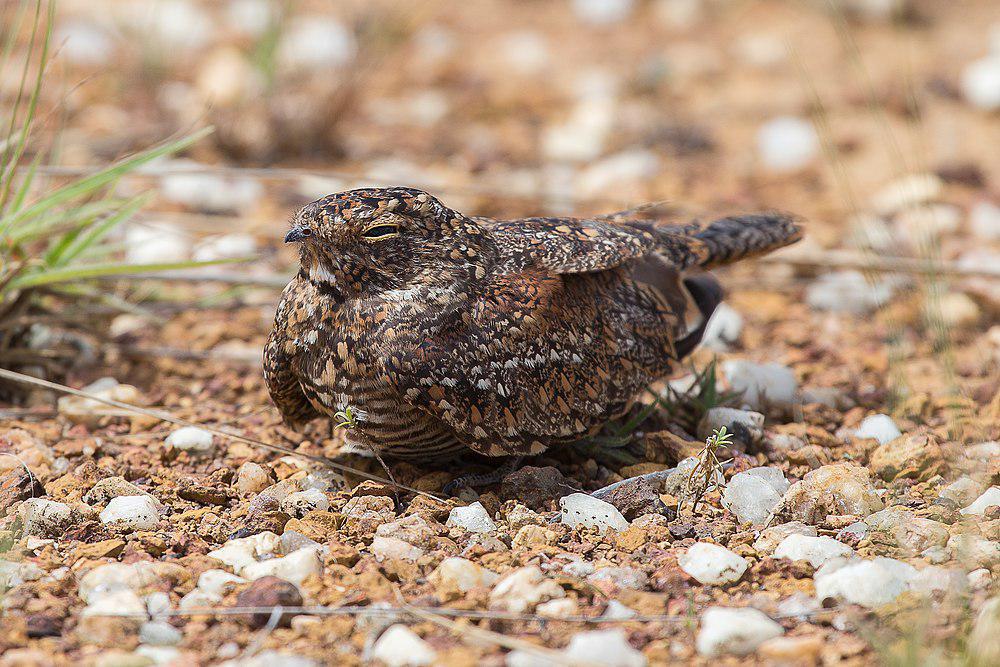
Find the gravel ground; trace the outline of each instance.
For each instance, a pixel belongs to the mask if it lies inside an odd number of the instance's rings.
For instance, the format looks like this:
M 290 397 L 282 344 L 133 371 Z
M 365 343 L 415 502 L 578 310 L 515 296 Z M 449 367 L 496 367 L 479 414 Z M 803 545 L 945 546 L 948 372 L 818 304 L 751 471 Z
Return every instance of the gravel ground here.
M 1000 283 L 1000 173 L 996 9 L 988 2 L 901 2 L 910 12 L 890 18 L 860 0 L 832 16 L 816 3 L 667 0 L 434 4 L 417 11 L 386 3 L 303 3 L 272 31 L 268 2 L 160 2 L 153 18 L 128 4 L 65 1 L 55 22 L 66 79 L 80 88 L 49 87 L 50 105 L 65 97 L 64 164 L 97 164 L 195 123 L 216 123 L 215 136 L 153 178 L 158 198 L 120 241 L 130 258 L 258 256 L 237 272 L 246 285 L 171 283 L 135 293 L 156 317 L 117 316 L 108 339 L 79 341 L 96 361 L 70 370 L 64 381 L 98 396 L 168 413 L 173 421 L 35 388 L 17 405 L 0 405 L 0 665 L 384 665 L 905 664 L 997 664 L 1000 654 Z M 439 468 L 393 463 L 394 489 L 375 460 L 341 450 L 343 433 L 319 421 L 300 434 L 282 427 L 262 385 L 258 358 L 278 294 L 267 282 L 290 272 L 294 258 L 279 245 L 289 213 L 312 197 L 374 179 L 424 186 L 458 209 L 493 215 L 606 212 L 644 201 L 676 200 L 700 215 L 767 207 L 792 210 L 809 220 L 806 241 L 769 262 L 719 272 L 730 294 L 690 366 L 702 372 L 716 361 L 719 390 L 740 392 L 726 407 L 688 402 L 677 414 L 654 411 L 623 449 L 569 447 L 532 458 L 498 484 L 445 497 L 441 489 L 457 475 L 489 468 L 473 458 Z M 690 492 L 691 471 L 713 429 L 723 426 L 737 434 L 719 480 L 695 504 Z M 960 274 L 863 272 L 839 256 L 877 263 L 891 257 L 939 262 Z M 631 481 L 598 499 L 588 493 L 623 479 L 674 468 L 653 482 Z M 669 385 L 682 394 L 692 382 L 684 369 Z M 218 172 L 207 165 L 268 169 Z

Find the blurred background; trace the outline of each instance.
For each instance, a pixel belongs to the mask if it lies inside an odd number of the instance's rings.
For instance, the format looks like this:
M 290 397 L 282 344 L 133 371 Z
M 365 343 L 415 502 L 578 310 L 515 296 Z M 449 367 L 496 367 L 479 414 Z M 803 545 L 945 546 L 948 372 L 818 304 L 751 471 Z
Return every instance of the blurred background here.
M 989 395 L 999 339 L 997 279 L 1000 263 L 1000 8 L 992 0 L 492 0 L 458 1 L 63 0 L 54 6 L 49 54 L 31 134 L 16 174 L 36 163 L 31 193 L 72 182 L 124 157 L 212 125 L 212 134 L 130 171 L 115 182 L 118 196 L 150 193 L 113 238 L 127 261 L 142 263 L 202 261 L 252 257 L 254 261 L 223 272 L 235 291 L 251 275 L 268 288 L 267 305 L 296 260 L 279 242 L 293 210 L 320 195 L 370 183 L 421 186 L 464 213 L 508 216 L 557 213 L 602 214 L 653 200 L 670 202 L 680 218 L 777 207 L 808 219 L 808 238 L 764 266 L 738 268 L 728 286 L 755 289 L 743 311 L 794 320 L 802 303 L 807 317 L 879 315 L 885 327 L 872 335 L 898 345 L 898 357 L 908 357 L 929 338 L 932 352 L 960 341 Z M 6 2 L 3 11 L 13 62 L 38 55 L 40 40 L 31 41 L 33 3 Z M 6 104 L 24 96 L 20 68 L 7 67 L 0 88 Z M 845 327 L 824 320 L 833 346 Z M 793 293 L 794 299 L 760 301 L 760 293 Z M 945 364 L 948 374 L 963 367 L 958 357 Z M 900 305 L 895 294 L 918 294 Z M 806 326 L 782 335 L 807 336 Z

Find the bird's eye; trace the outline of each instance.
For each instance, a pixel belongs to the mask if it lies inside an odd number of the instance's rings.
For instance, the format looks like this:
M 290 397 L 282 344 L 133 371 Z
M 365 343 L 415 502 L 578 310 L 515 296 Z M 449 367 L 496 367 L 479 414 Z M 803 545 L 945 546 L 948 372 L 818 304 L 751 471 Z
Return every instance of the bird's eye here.
M 300 232 L 301 236 L 306 237 L 311 237 L 313 233 L 313 231 L 309 228 L 303 228 Z
M 395 224 L 378 224 L 367 228 L 363 231 L 362 236 L 367 239 L 383 239 L 399 235 L 399 226 Z

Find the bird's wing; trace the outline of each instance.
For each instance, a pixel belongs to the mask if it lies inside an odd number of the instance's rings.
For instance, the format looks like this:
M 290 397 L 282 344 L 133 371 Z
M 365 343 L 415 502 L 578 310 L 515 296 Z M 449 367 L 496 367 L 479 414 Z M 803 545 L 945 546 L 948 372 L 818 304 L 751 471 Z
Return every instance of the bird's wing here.
M 701 242 L 691 234 L 701 229 L 700 225 L 660 225 L 640 217 L 641 208 L 591 219 L 559 218 L 531 218 L 507 221 L 477 220 L 488 229 L 502 246 L 523 255 L 525 264 L 534 264 L 557 274 L 583 273 L 612 269 L 632 260 L 654 253 L 667 262 L 679 268 L 698 264 L 704 251 Z
M 600 271 L 616 267 L 629 260 L 646 255 L 656 247 L 657 243 L 653 235 L 641 230 L 600 219 L 548 218 L 529 218 L 509 221 L 497 221 L 487 225 L 494 237 L 501 241 L 503 246 L 525 254 L 525 259 L 553 272 L 562 274 Z
M 307 283 L 296 276 L 284 289 L 276 311 L 274 326 L 266 342 L 263 353 L 263 374 L 266 386 L 271 397 L 282 417 L 283 421 L 291 426 L 298 426 L 318 416 L 319 412 L 315 408 L 307 399 L 303 392 L 295 372 L 293 336 L 289 336 L 289 328 L 295 328 L 305 317 L 305 303 L 309 297 L 304 292 Z
M 385 355 L 386 375 L 407 402 L 446 422 L 466 445 L 486 455 L 535 454 L 553 442 L 573 440 L 593 433 L 605 422 L 623 412 L 642 388 L 669 370 L 669 356 L 665 353 L 675 322 L 672 315 L 645 286 L 625 280 L 617 273 L 559 276 L 540 271 L 526 271 L 497 278 L 470 307 L 454 314 L 447 326 L 419 336 Z

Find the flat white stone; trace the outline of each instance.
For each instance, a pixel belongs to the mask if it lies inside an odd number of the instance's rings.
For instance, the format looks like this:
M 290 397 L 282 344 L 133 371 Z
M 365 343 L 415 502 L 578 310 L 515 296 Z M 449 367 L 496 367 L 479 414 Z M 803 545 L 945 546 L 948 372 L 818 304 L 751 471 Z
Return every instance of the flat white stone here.
M 18 510 L 25 535 L 43 537 L 57 537 L 73 523 L 73 512 L 69 505 L 42 498 L 31 498 L 22 502 Z
M 211 551 L 207 555 L 227 565 L 237 573 L 247 566 L 256 562 L 260 557 L 278 553 L 281 547 L 281 538 L 273 532 L 266 531 L 249 537 L 230 540 L 218 549 Z
M 478 587 L 487 587 L 497 580 L 498 575 L 482 567 L 470 560 L 459 557 L 450 557 L 443 560 L 433 572 L 427 578 L 439 588 L 452 588 L 461 592 L 466 592 Z
M 396 624 L 391 626 L 383 632 L 373 646 L 371 657 L 383 663 L 388 667 L 421 667 L 434 664 L 437 657 L 436 651 L 425 641 L 404 625 Z
M 759 364 L 744 360 L 730 360 L 723 363 L 723 372 L 730 384 L 733 391 L 743 392 L 740 400 L 754 409 L 759 410 L 772 405 L 789 405 L 796 401 L 798 389 L 798 382 L 793 372 L 786 366 L 775 363 Z
M 629 644 L 623 630 L 619 629 L 581 631 L 574 635 L 563 652 L 566 658 L 577 663 L 599 665 L 607 667 L 645 667 L 647 661 L 644 655 Z
M 554 599 L 565 598 L 565 591 L 554 581 L 547 578 L 537 566 L 525 566 L 507 574 L 497 582 L 490 594 L 490 608 L 497 608 L 516 613 L 524 613 L 529 611 L 539 603 Z
M 723 506 L 731 510 L 742 524 L 747 522 L 757 524 L 764 523 L 781 500 L 790 485 L 779 468 L 761 467 L 751 469 L 734 475 L 723 492 L 722 501 Z
M 871 415 L 863 419 L 859 427 L 855 432 L 855 437 L 865 439 L 875 439 L 881 444 L 885 444 L 894 440 L 902 435 L 902 433 L 891 417 L 884 414 Z
M 322 573 L 322 564 L 315 548 L 306 547 L 298 550 L 286 556 L 253 563 L 243 568 L 241 575 L 252 581 L 265 576 L 275 576 L 300 586 L 309 575 Z
M 758 150 L 762 161 L 766 168 L 778 172 L 796 171 L 807 166 L 815 160 L 819 153 L 819 141 L 812 123 L 802 118 L 786 116 L 770 120 L 759 129 L 757 137 Z
M 750 608 L 736 608 L 710 607 L 702 616 L 700 629 L 696 639 L 696 648 L 702 656 L 711 657 L 725 654 L 746 655 L 753 653 L 759 645 L 768 640 L 782 635 L 784 631 L 782 626 L 758 610 Z
M 294 18 L 283 32 L 277 51 L 277 60 L 284 69 L 319 69 L 342 66 L 350 62 L 356 56 L 357 44 L 354 34 L 342 23 L 323 15 L 305 15 Z
M 572 6 L 575 14 L 580 21 L 594 25 L 608 25 L 621 22 L 631 14 L 634 8 L 634 0 L 573 0 Z
M 146 494 L 139 496 L 119 496 L 111 499 L 106 507 L 99 515 L 102 523 L 118 530 L 150 530 L 156 527 L 159 522 L 159 515 L 154 499 Z
M 978 238 L 987 241 L 1000 241 L 1000 206 L 988 201 L 980 201 L 970 210 L 969 223 L 970 231 Z
M 98 597 L 80 612 L 80 617 L 101 616 L 115 616 L 123 614 L 132 614 L 144 616 L 146 612 L 146 608 L 142 599 L 134 591 L 127 589 L 120 589 Z
M 561 515 L 561 523 L 575 527 L 597 527 L 603 534 L 608 528 L 620 531 L 628 528 L 629 523 L 616 507 L 604 501 L 584 493 L 574 493 L 560 499 Z
M 816 572 L 814 579 L 817 599 L 821 601 L 827 598 L 833 598 L 870 608 L 890 603 L 908 588 L 917 571 L 910 565 L 897 560 L 879 557 L 872 560 L 856 560 L 844 562 L 839 560 L 830 561 Z
M 122 590 L 128 590 L 137 591 L 160 580 L 152 563 L 144 561 L 139 561 L 131 564 L 119 563 L 108 563 L 97 567 L 89 571 L 79 579 L 78 594 L 80 598 L 89 603 L 96 601 L 101 596 Z
M 477 501 L 467 506 L 453 508 L 450 512 L 446 525 L 450 527 L 460 527 L 470 532 L 479 533 L 493 533 L 497 532 L 497 527 L 481 503 Z
M 960 513 L 964 515 L 983 515 L 988 507 L 993 506 L 1000 506 L 1000 486 L 991 486 L 974 501 L 968 506 L 960 510 Z
M 222 597 L 239 585 L 247 582 L 249 580 L 220 569 L 211 569 L 204 572 L 198 577 L 197 588 L 210 594 Z
M 994 54 L 970 63 L 963 71 L 961 81 L 962 90 L 966 98 L 973 106 L 986 111 L 992 111 L 1000 109 L 1000 54 Z
M 791 534 L 784 539 L 775 550 L 773 554 L 774 558 L 786 558 L 792 560 L 807 560 L 814 568 L 818 568 L 829 561 L 838 558 L 848 558 L 854 555 L 854 549 L 828 536 L 809 536 L 797 534 Z
M 379 562 L 389 559 L 399 559 L 413 562 L 417 560 L 424 554 L 423 550 L 409 543 L 394 537 L 378 536 L 374 538 L 369 550 Z
M 213 433 L 196 427 L 182 427 L 170 433 L 166 439 L 166 444 L 178 450 L 201 454 L 211 452 L 213 448 Z
M 678 558 L 678 562 L 682 570 L 701 583 L 707 585 L 719 585 L 738 581 L 743 575 L 749 566 L 748 561 L 724 547 L 712 543 L 698 542 L 689 548 L 683 555 Z
M 176 628 L 165 621 L 150 621 L 146 622 L 140 627 L 139 638 L 142 643 L 157 646 L 174 646 L 180 643 L 183 639 L 183 634 Z

